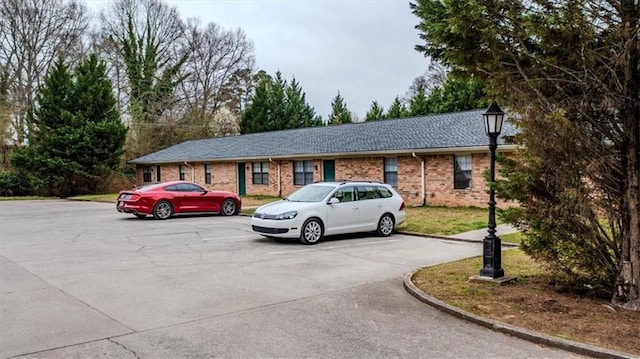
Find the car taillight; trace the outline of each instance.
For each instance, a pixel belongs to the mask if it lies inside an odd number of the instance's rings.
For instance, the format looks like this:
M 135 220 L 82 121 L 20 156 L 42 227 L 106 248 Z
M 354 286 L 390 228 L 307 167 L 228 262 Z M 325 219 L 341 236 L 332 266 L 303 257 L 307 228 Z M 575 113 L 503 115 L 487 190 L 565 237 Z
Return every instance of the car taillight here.
M 139 195 L 135 194 L 123 194 L 119 196 L 118 200 L 125 201 L 135 201 L 139 199 L 140 197 Z
M 399 211 L 401 211 L 405 210 L 405 205 L 404 201 L 403 201 L 400 207 Z

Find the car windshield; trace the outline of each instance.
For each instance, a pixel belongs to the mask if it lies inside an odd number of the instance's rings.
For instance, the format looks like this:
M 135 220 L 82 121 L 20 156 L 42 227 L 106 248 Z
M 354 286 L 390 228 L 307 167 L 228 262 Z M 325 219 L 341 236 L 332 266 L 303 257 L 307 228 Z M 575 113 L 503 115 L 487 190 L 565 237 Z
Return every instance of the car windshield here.
M 286 198 L 288 200 L 294 202 L 317 202 L 321 201 L 331 192 L 336 188 L 332 186 L 317 186 L 307 186 L 300 189 L 296 191 Z

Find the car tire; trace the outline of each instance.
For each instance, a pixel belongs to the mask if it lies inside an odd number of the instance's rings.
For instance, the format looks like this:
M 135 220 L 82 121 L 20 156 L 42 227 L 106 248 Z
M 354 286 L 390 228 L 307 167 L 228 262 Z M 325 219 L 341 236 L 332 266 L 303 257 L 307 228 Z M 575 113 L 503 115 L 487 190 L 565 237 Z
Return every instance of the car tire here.
M 167 201 L 163 200 L 161 201 L 160 201 L 154 206 L 153 213 L 154 218 L 157 219 L 163 220 L 168 218 L 172 216 L 173 212 L 173 207 L 171 203 Z
M 395 222 L 393 216 L 390 214 L 386 213 L 381 216 L 381 217 L 378 223 L 377 229 L 377 233 L 379 236 L 386 237 L 392 234 L 394 230 L 395 226 Z
M 315 218 L 310 218 L 305 221 L 301 229 L 299 241 L 304 244 L 310 245 L 318 243 L 321 239 L 323 235 L 323 228 L 322 224 L 319 219 Z
M 142 214 L 136 214 L 138 213 L 134 214 L 136 217 L 141 219 L 146 218 L 146 215 Z
M 234 200 L 230 199 L 227 199 L 223 201 L 221 205 L 221 209 L 220 213 L 223 215 L 228 216 L 235 215 L 237 212 L 237 206 Z

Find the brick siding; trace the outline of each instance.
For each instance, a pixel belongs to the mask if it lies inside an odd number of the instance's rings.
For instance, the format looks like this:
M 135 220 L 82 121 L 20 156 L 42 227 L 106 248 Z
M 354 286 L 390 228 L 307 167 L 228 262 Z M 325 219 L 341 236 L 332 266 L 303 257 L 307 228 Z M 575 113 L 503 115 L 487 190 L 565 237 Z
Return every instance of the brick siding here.
M 403 197 L 407 205 L 414 206 L 425 205 L 444 206 L 467 206 L 486 207 L 488 200 L 488 188 L 484 178 L 484 172 L 489 168 L 489 153 L 472 153 L 472 179 L 469 189 L 454 189 L 454 154 L 441 154 L 410 156 L 397 156 L 398 164 L 398 184 L 396 189 Z M 244 162 L 246 195 L 257 195 L 285 196 L 301 187 L 294 184 L 294 160 L 275 160 L 271 162 L 265 159 L 269 166 L 268 172 L 269 176 L 268 184 L 253 184 L 252 162 Z M 235 192 L 239 192 L 238 175 L 238 163 L 234 162 L 211 163 L 212 184 L 205 184 L 204 163 L 191 163 L 185 167 L 185 180 L 194 182 L 207 188 Z M 335 158 L 335 180 L 367 180 L 383 182 L 384 178 L 384 157 L 363 157 Z M 179 164 L 161 164 L 161 181 L 179 180 Z M 323 159 L 313 159 L 313 181 L 323 180 Z M 143 165 L 138 165 L 137 176 L 139 183 L 143 183 Z M 152 181 L 156 181 L 156 166 L 152 166 Z M 423 198 L 422 164 L 424 160 L 424 196 Z M 280 186 L 278 182 L 278 166 L 280 170 Z M 506 204 L 499 202 L 498 206 Z

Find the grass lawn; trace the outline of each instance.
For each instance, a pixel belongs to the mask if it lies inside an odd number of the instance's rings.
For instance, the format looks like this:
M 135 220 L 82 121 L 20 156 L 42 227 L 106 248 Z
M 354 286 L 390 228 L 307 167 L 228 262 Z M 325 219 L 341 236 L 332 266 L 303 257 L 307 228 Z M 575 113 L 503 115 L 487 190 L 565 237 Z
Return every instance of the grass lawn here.
M 118 195 L 117 193 L 113 193 L 109 194 L 89 195 L 85 195 L 70 197 L 69 199 L 77 200 L 82 201 L 103 202 L 111 202 L 115 203 Z
M 398 227 L 399 230 L 424 234 L 445 235 L 451 235 L 478 229 L 486 228 L 488 219 L 488 214 L 487 209 L 472 207 L 406 207 L 407 220 Z
M 0 196 L 0 201 L 19 200 L 45 200 L 58 199 L 56 198 L 49 197 L 35 196 L 22 196 L 4 197 Z
M 612 307 L 606 299 L 582 297 L 569 293 L 562 288 L 554 286 L 544 270 L 519 249 L 503 251 L 502 265 L 507 276 L 517 276 L 517 282 L 509 285 L 499 286 L 487 283 L 470 282 L 467 278 L 478 273 L 482 265 L 482 258 L 476 257 L 426 268 L 415 273 L 412 279 L 413 283 L 424 292 L 445 302 L 477 315 L 504 322 L 520 327 L 575 341 L 633 354 L 640 355 L 640 341 L 637 336 L 640 331 L 640 312 L 634 312 Z

